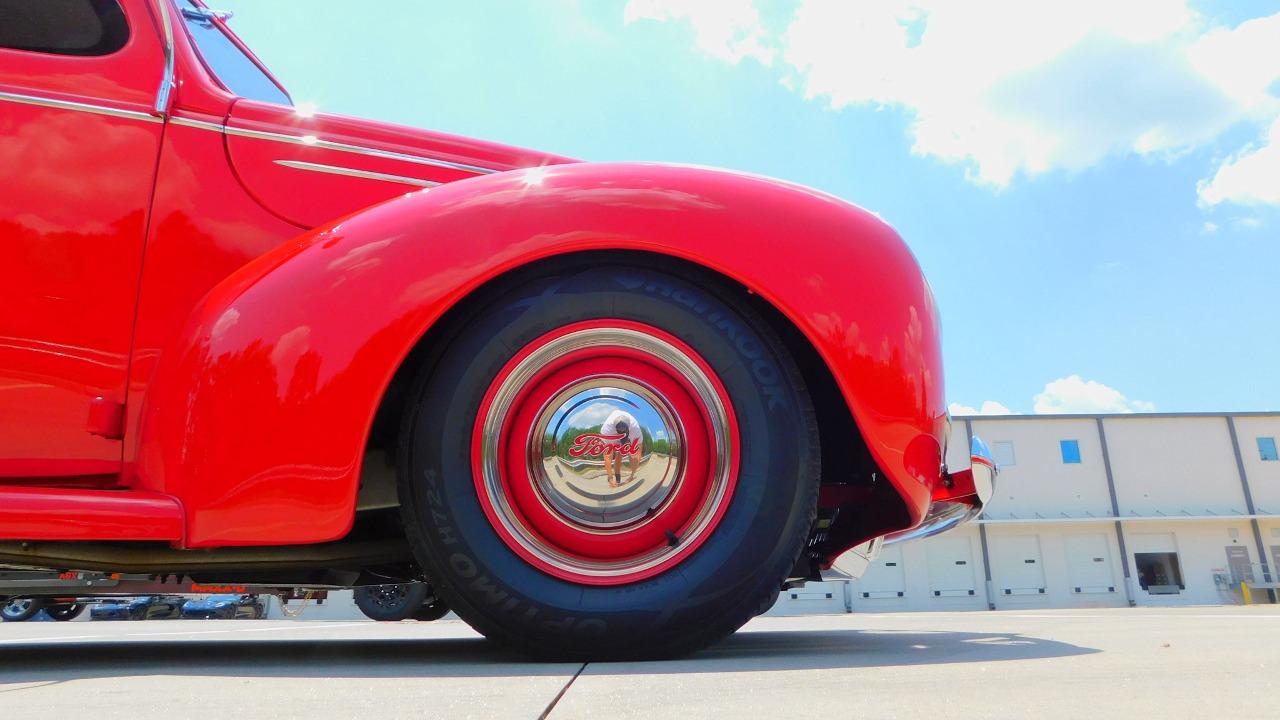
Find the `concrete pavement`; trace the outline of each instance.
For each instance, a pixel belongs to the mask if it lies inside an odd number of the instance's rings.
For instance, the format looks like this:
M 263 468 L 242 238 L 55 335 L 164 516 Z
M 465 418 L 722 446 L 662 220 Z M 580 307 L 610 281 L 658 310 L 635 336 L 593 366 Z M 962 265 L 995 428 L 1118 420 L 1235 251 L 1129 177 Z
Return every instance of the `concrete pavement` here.
M 1280 716 L 1280 607 L 1209 608 L 882 614 L 758 618 L 729 640 L 690 658 L 654 663 L 533 664 L 487 643 L 460 622 L 182 621 L 0 624 L 0 717 L 55 718 L 91 714 L 96 718 L 186 717 L 194 714 L 252 718 L 538 717 L 549 709 L 552 718 L 679 717 L 792 717 L 800 713 L 837 717 L 1026 717 L 1051 718 Z

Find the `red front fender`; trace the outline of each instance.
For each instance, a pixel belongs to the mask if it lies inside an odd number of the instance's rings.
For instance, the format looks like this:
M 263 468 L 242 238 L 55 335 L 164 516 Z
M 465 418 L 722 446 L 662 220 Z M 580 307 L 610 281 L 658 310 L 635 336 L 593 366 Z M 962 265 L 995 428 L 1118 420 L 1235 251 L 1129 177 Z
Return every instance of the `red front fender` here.
M 708 169 L 636 164 L 579 164 L 517 171 L 459 182 L 389 201 L 298 238 L 242 268 L 207 295 L 179 340 L 164 353 L 143 409 L 138 458 L 138 485 L 175 495 L 186 509 L 188 547 L 321 542 L 343 536 L 352 521 L 361 460 L 375 410 L 394 372 L 431 325 L 456 302 L 487 280 L 537 259 L 573 252 L 612 249 L 638 250 L 676 256 L 733 277 L 777 307 L 808 337 L 828 364 L 876 461 L 903 497 L 914 524 L 926 509 L 939 472 L 945 417 L 937 319 L 931 295 L 914 259 L 893 230 L 869 213 L 828 195 L 776 181 Z

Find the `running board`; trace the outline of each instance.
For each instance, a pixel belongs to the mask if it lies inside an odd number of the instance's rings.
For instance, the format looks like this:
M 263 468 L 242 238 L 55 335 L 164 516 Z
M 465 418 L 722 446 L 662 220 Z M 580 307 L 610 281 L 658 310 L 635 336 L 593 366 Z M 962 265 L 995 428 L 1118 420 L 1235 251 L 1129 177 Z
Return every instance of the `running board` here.
M 99 571 L 119 573 L 144 573 L 165 574 L 227 571 L 247 576 L 261 571 L 355 569 L 412 562 L 412 554 L 408 545 L 402 538 L 366 541 L 342 541 L 310 545 L 248 547 L 230 547 L 209 549 L 181 550 L 158 544 L 134 543 L 24 542 L 0 541 L 0 566 L 8 566 L 66 571 Z
M 151 541 L 178 542 L 182 540 L 184 518 L 180 504 L 170 496 L 153 492 L 14 486 L 0 486 L 0 539 L 11 540 L 112 541 Z

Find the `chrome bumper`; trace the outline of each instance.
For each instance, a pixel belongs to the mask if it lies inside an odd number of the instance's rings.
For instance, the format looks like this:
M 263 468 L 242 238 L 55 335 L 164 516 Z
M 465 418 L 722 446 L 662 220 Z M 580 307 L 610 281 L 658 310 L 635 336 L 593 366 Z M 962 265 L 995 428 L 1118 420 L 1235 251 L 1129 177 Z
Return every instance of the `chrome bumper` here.
M 893 544 L 930 537 L 955 528 L 979 516 L 993 494 L 997 471 L 990 451 L 985 442 L 975 436 L 971 443 L 971 468 L 965 472 L 970 474 L 973 490 L 971 494 L 951 500 L 934 501 L 920 524 L 915 527 L 889 534 L 884 537 L 884 544 Z
M 965 489 L 970 491 L 953 499 L 935 500 L 919 525 L 867 541 L 840 554 L 822 574 L 823 580 L 855 580 L 862 576 L 884 546 L 933 536 L 955 528 L 979 516 L 993 494 L 997 471 L 989 449 L 980 438 L 974 437 L 971 443 L 971 468 L 952 475 L 954 480 L 963 480 Z

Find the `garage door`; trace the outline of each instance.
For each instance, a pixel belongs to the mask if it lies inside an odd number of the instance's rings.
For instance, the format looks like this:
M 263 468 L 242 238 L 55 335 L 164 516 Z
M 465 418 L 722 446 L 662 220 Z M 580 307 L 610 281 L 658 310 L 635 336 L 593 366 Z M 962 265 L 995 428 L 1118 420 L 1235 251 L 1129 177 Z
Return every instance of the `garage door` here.
M 970 538 L 965 537 L 939 537 L 929 540 L 927 545 L 928 569 L 931 593 L 934 597 L 973 596 L 976 592 L 976 587 Z
M 1109 543 L 1106 534 L 1088 534 L 1086 535 L 1068 535 L 1063 538 L 1071 592 L 1079 594 L 1115 593 L 1116 589 Z
M 905 577 L 902 564 L 901 546 L 893 545 L 884 548 L 875 562 L 871 564 L 866 573 L 858 582 L 856 590 L 862 598 L 896 598 L 903 597 L 905 593 Z
M 1139 587 L 1150 595 L 1178 595 L 1185 589 L 1175 537 L 1172 533 L 1136 533 L 1128 536 L 1132 552 Z
M 1007 536 L 995 539 L 998 572 L 998 580 L 1003 595 L 1022 595 L 1045 594 L 1046 590 L 1042 559 L 1038 536 Z

